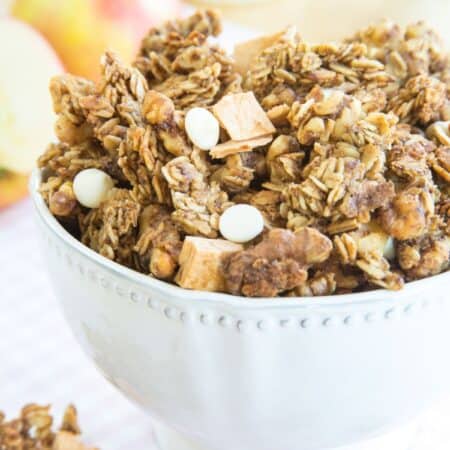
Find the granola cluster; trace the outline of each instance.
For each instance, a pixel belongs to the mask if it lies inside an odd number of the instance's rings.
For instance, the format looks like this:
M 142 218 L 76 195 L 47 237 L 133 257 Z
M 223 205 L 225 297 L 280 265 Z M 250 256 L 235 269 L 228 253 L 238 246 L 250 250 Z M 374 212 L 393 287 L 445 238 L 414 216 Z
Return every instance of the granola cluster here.
M 52 213 L 77 238 L 102 255 L 141 272 L 186 288 L 220 291 L 247 296 L 310 296 L 357 292 L 375 288 L 400 289 L 405 282 L 448 271 L 450 263 L 450 59 L 436 33 L 420 22 L 403 28 L 388 21 L 366 28 L 340 43 L 308 44 L 293 28 L 238 45 L 233 58 L 208 38 L 217 36 L 222 28 L 217 12 L 207 10 L 148 31 L 132 66 L 125 65 L 113 52 L 106 52 L 101 61 L 102 78 L 97 84 L 68 74 L 52 79 L 50 89 L 57 118 L 55 129 L 59 142 L 50 145 L 39 161 L 44 177 L 40 190 Z M 264 220 L 264 231 L 247 242 L 223 240 L 220 216 L 235 205 L 250 204 Z M 113 179 L 114 186 L 96 208 L 88 208 L 77 199 L 74 178 L 85 169 L 99 169 Z M 209 139 L 193 139 L 200 129 L 189 115 L 197 107 Z M 206 149 L 196 142 L 209 142 L 218 141 Z M 220 124 L 220 131 L 214 136 L 215 123 Z
M 73 405 L 69 405 L 65 411 L 62 422 L 57 432 L 52 431 L 53 419 L 50 413 L 50 405 L 43 406 L 35 404 L 29 404 L 23 407 L 18 418 L 8 421 L 5 420 L 5 416 L 0 410 L 0 450 L 99 450 L 94 448 L 83 445 L 79 439 L 80 430 L 77 417 L 77 411 Z

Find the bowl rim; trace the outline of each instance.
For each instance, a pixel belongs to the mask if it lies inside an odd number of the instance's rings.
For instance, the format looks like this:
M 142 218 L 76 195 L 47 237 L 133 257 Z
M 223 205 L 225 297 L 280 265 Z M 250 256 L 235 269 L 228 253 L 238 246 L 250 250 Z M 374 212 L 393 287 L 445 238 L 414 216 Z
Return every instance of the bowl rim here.
M 255 297 L 251 298 L 223 293 L 185 289 L 141 273 L 106 258 L 83 244 L 75 238 L 60 224 L 49 210 L 39 191 L 42 171 L 36 167 L 30 176 L 29 189 L 34 208 L 42 223 L 66 245 L 91 261 L 117 276 L 128 279 L 146 290 L 156 289 L 164 292 L 169 297 L 198 301 L 203 305 L 208 304 L 215 305 L 219 304 L 242 309 L 257 310 L 271 308 L 280 308 L 284 309 L 301 308 L 339 307 L 353 305 L 364 305 L 389 302 L 395 302 L 416 297 L 417 290 L 426 290 L 440 283 L 450 282 L 450 271 L 422 279 L 406 283 L 401 291 L 391 291 L 384 289 L 376 289 L 364 292 L 311 297 Z

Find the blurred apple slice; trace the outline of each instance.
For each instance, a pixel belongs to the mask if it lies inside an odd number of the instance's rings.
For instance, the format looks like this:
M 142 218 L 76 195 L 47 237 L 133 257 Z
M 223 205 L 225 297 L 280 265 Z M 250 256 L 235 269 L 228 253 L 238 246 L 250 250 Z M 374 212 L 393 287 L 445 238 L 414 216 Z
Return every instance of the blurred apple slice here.
M 108 47 L 118 53 L 125 62 L 131 62 L 134 58 L 141 40 L 149 28 L 166 20 L 175 18 L 180 10 L 180 0 L 11 0 L 11 14 L 15 17 L 34 26 L 51 44 L 61 59 L 68 72 L 92 79 L 98 79 L 99 73 L 99 58 Z
M 38 156 L 42 153 L 48 143 L 54 139 L 53 127 L 54 117 L 48 86 L 51 77 L 63 71 L 62 66 L 53 50 L 41 35 L 29 26 L 16 20 L 8 18 L 0 18 L 0 59 L 1 63 L 0 70 L 0 169 L 7 169 L 14 172 L 27 173 L 32 169 Z
M 27 192 L 28 177 L 26 175 L 14 174 L 0 169 L 0 210 L 5 207 L 10 205 L 26 196 Z

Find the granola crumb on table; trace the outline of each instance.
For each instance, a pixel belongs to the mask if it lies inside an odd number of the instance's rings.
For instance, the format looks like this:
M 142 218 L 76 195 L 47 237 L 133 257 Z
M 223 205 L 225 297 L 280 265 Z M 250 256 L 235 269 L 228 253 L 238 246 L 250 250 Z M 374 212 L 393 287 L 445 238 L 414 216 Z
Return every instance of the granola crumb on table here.
M 23 407 L 19 417 L 15 419 L 7 421 L 4 414 L 0 411 L 0 448 L 3 450 L 32 450 L 36 449 L 45 450 L 99 450 L 97 448 L 85 446 L 80 440 L 79 436 L 81 432 L 78 423 L 77 411 L 73 405 L 69 405 L 66 409 L 64 413 L 63 419 L 58 431 L 53 431 L 53 418 L 50 413 L 50 405 L 46 405 L 28 404 Z
M 106 52 L 101 61 L 102 78 L 97 84 L 69 74 L 53 78 L 50 89 L 57 118 L 55 129 L 59 142 L 51 144 L 38 162 L 43 171 L 41 192 L 51 211 L 67 229 L 89 247 L 108 258 L 146 274 L 191 289 L 221 291 L 243 296 L 313 296 L 357 292 L 376 288 L 401 289 L 405 282 L 445 272 L 450 264 L 450 59 L 437 34 L 421 22 L 403 28 L 387 20 L 359 31 L 343 42 L 311 44 L 304 41 L 294 27 L 237 45 L 234 58 L 208 39 L 221 33 L 220 18 L 215 11 L 205 10 L 150 30 L 144 38 L 133 66 L 126 66 L 113 52 Z M 258 209 L 264 220 L 264 230 L 253 239 L 240 245 L 221 239 L 220 217 L 230 206 L 246 204 Z M 74 176 L 86 169 L 98 169 L 115 182 L 97 209 L 82 206 L 73 187 Z M 208 122 L 208 135 L 201 136 L 201 117 Z

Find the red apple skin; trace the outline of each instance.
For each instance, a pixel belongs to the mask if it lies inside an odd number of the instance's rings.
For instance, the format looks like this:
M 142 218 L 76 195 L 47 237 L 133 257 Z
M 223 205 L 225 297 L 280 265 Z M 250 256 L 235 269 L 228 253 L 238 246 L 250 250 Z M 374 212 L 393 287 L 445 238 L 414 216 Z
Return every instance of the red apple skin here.
M 14 174 L 9 172 L 0 172 L 0 211 L 5 208 L 22 199 L 27 195 L 28 191 L 27 187 L 28 183 L 28 176 L 18 174 Z
M 101 55 L 107 48 L 117 52 L 125 62 L 130 63 L 133 59 L 142 38 L 149 28 L 165 20 L 172 19 L 177 15 L 180 9 L 178 0 L 63 0 L 59 1 L 49 0 L 13 0 L 11 11 L 14 16 L 31 24 L 41 32 L 53 46 L 61 58 L 68 72 L 92 79 L 99 79 L 99 60 Z

